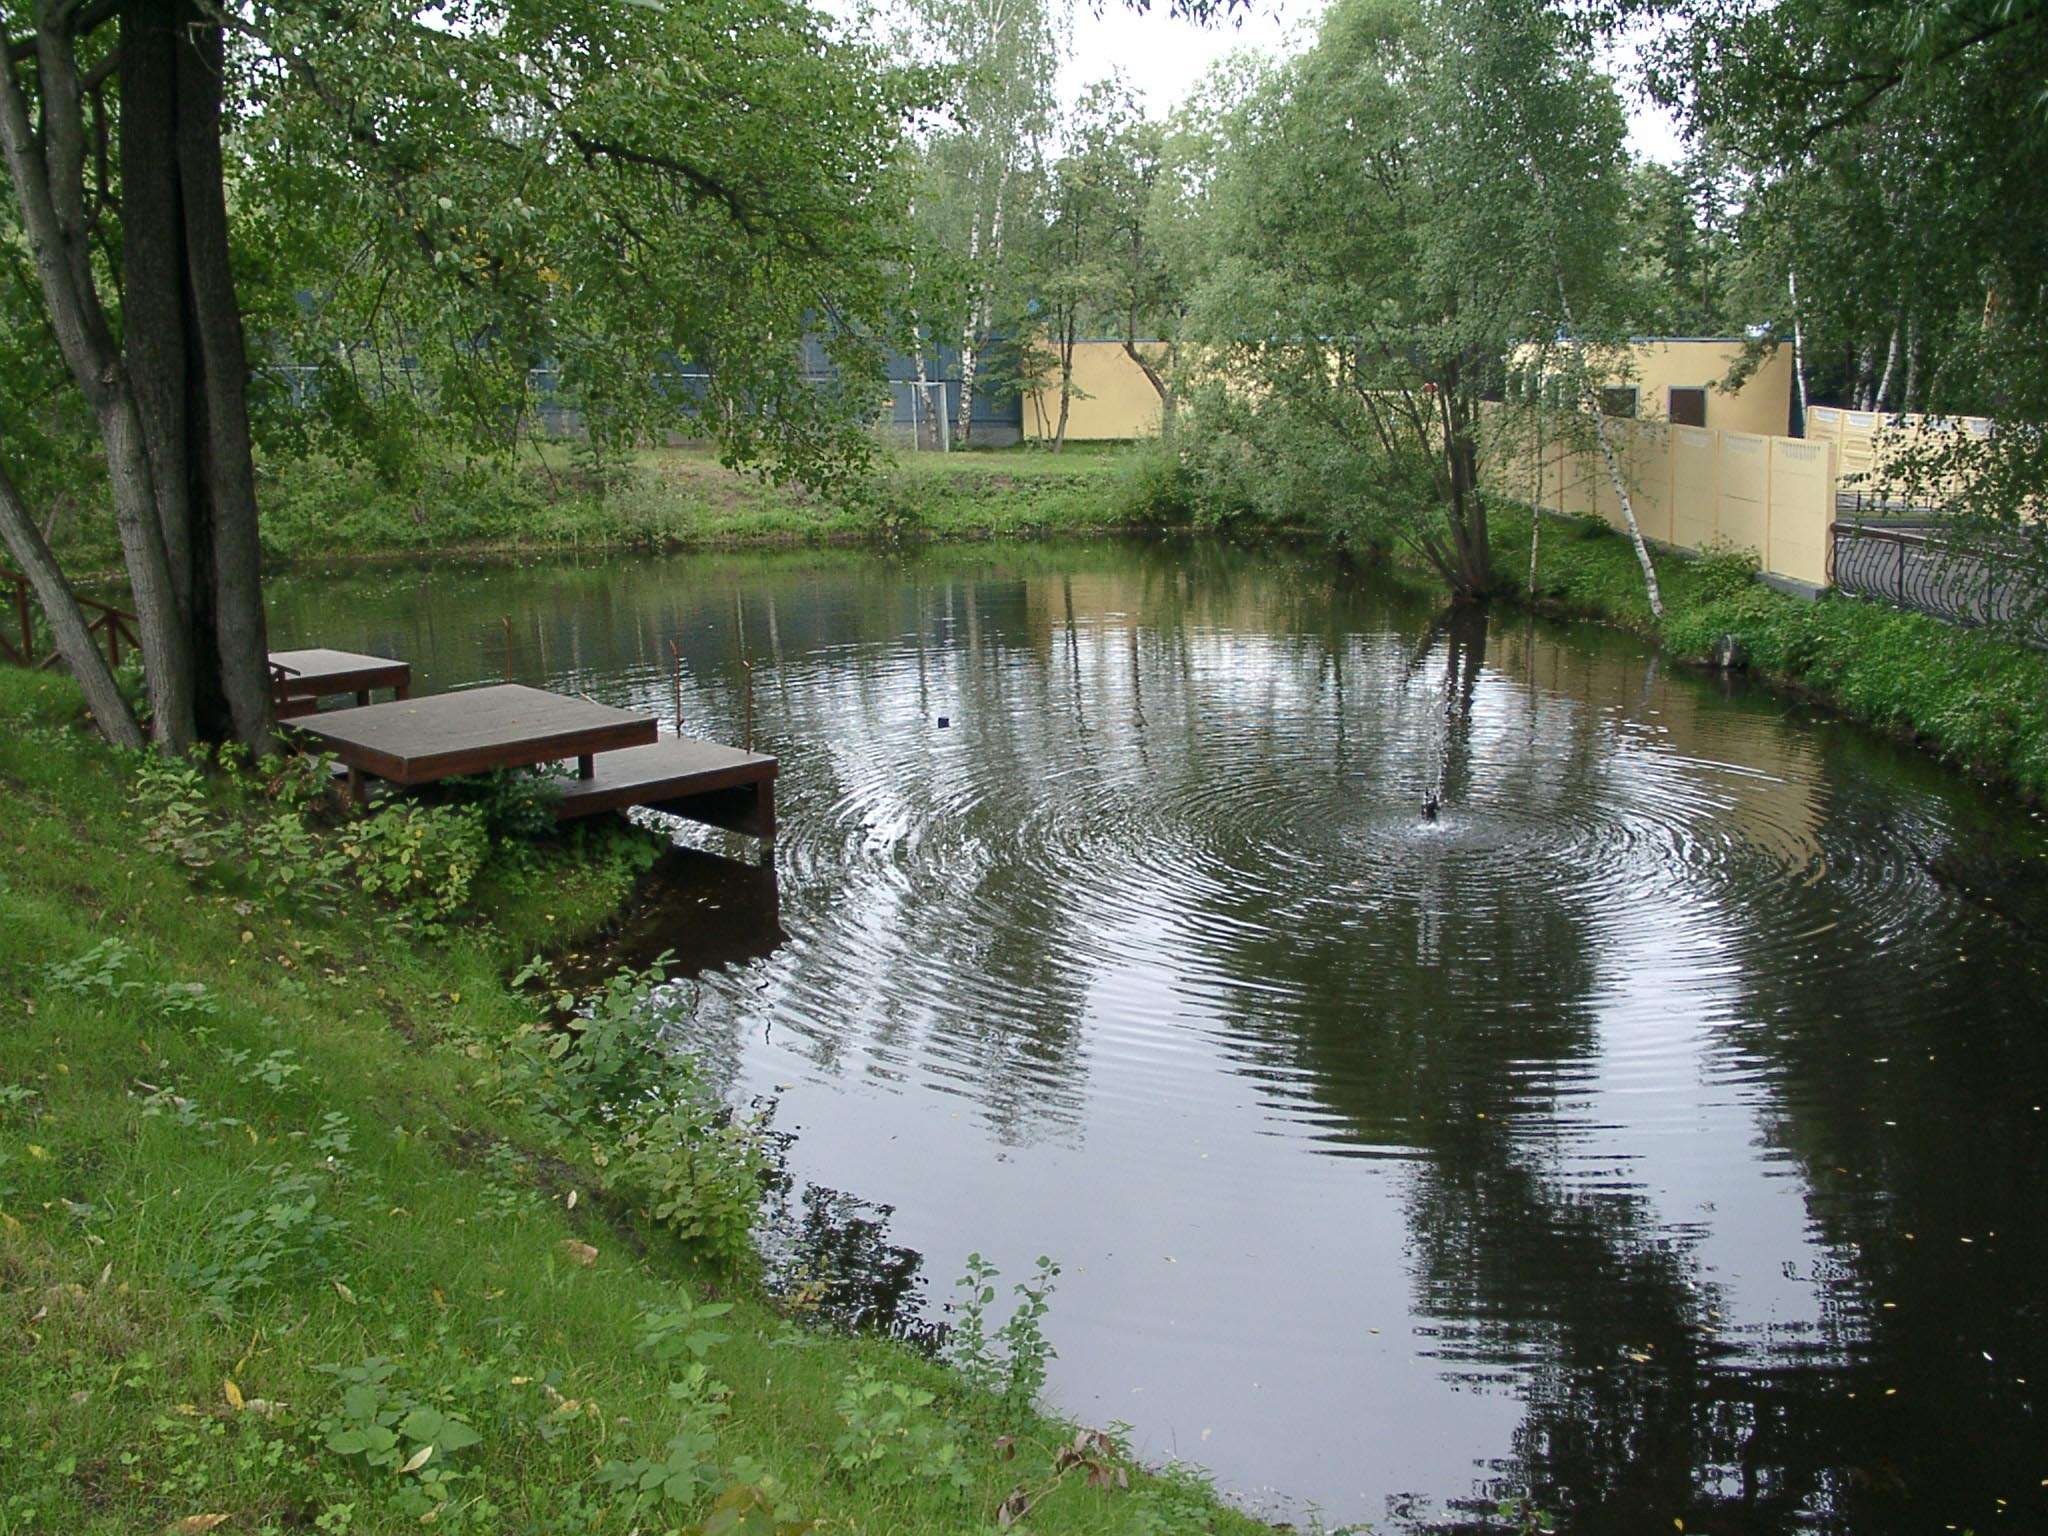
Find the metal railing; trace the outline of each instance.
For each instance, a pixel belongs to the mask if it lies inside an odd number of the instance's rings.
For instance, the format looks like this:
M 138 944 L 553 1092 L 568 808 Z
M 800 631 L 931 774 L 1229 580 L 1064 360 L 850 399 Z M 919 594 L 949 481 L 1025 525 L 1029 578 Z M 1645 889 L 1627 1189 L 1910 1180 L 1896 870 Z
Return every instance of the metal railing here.
M 1829 563 L 1830 583 L 1843 594 L 1882 601 L 1962 626 L 2000 628 L 2038 647 L 2048 648 L 2048 625 L 2022 583 L 2013 579 L 2003 563 L 1982 549 L 1958 541 L 1936 521 L 1923 518 L 1884 523 L 1839 519 L 1832 524 Z
M 10 591 L 12 612 L 11 634 L 0 634 L 0 656 L 22 667 L 50 668 L 61 660 L 54 650 L 38 659 L 34 592 L 26 576 L 0 567 L 0 587 Z M 139 621 L 133 613 L 80 595 L 75 601 L 92 617 L 87 630 L 98 637 L 106 649 L 111 667 L 120 667 L 124 646 L 138 654 L 141 648 L 137 626 Z

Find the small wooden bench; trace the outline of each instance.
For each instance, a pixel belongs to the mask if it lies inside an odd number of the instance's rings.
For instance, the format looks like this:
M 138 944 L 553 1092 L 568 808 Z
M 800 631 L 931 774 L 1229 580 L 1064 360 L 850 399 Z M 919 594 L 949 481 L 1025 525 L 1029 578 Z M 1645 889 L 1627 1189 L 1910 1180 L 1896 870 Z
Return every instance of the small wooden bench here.
M 775 835 L 774 783 L 779 770 L 777 758 L 685 737 L 601 753 L 590 776 L 563 780 L 555 815 L 562 821 L 635 806 L 653 808 L 767 840 Z
M 320 697 L 352 693 L 358 706 L 368 706 L 372 689 L 391 687 L 400 701 L 409 697 L 411 667 L 404 661 L 324 648 L 271 652 L 269 656 L 276 713 L 280 721 L 316 713 Z

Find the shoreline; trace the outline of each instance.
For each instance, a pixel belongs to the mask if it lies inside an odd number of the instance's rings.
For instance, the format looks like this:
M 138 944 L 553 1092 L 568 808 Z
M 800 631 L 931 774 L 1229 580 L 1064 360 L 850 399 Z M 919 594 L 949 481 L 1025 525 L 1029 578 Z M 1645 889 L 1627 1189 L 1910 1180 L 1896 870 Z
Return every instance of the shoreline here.
M 591 1530 L 694 1528 L 715 1509 L 760 1513 L 763 1532 L 828 1521 L 834 1529 L 940 1534 L 988 1523 L 1027 1484 L 1035 1528 L 1081 1535 L 1167 1527 L 1242 1536 L 1265 1529 L 1184 1467 L 1148 1468 L 1120 1445 L 1088 1439 L 1082 1464 L 1055 1464 L 1083 1431 L 1016 1398 L 1000 1399 L 903 1343 L 831 1330 L 802 1296 L 775 1299 L 734 1249 L 746 1225 L 744 1124 L 708 1114 L 688 1060 L 647 1050 L 631 974 L 573 1035 L 553 1023 L 551 961 L 592 945 L 627 911 L 653 855 L 624 830 L 503 848 L 479 867 L 471 907 L 424 933 L 389 896 L 341 884 L 273 888 L 267 850 L 281 802 L 221 769 L 172 794 L 180 815 L 167 821 L 146 769 L 93 736 L 69 678 L 0 668 L 0 831 L 9 847 L 0 982 L 22 1010 L 0 1041 L 0 1305 L 12 1391 L 0 1406 L 12 1518 L 33 1529 L 167 1529 L 218 1512 L 240 1529 L 280 1524 L 362 1532 L 523 1528 L 581 1508 Z M 620 1122 L 589 1089 L 637 1063 L 666 1084 L 659 1118 Z

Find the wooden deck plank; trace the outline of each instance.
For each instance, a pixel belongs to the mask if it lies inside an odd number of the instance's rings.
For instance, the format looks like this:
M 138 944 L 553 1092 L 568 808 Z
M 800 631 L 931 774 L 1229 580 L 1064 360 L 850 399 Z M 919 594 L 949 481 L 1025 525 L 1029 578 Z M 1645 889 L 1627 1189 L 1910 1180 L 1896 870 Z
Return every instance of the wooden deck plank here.
M 594 754 L 655 743 L 658 732 L 653 717 L 513 683 L 324 713 L 291 722 L 291 729 L 321 750 L 331 751 L 353 770 L 409 785 L 475 772 L 577 758 L 589 769 Z
M 373 689 L 389 687 L 399 701 L 408 698 L 410 690 L 410 666 L 405 661 L 323 648 L 270 652 L 268 659 L 272 672 L 272 691 L 278 720 L 283 721 L 318 713 L 320 698 L 335 694 L 352 694 L 357 706 L 368 706 Z
M 591 778 L 563 781 L 556 811 L 558 819 L 567 820 L 635 806 L 662 809 L 765 838 L 774 836 L 773 786 L 780 766 L 774 757 L 690 738 L 675 738 L 649 745 L 608 752 L 596 759 Z
M 393 686 L 402 698 L 410 683 L 410 665 L 405 661 L 324 648 L 269 652 L 270 665 L 285 669 L 286 675 L 274 684 L 281 697 L 316 697 Z

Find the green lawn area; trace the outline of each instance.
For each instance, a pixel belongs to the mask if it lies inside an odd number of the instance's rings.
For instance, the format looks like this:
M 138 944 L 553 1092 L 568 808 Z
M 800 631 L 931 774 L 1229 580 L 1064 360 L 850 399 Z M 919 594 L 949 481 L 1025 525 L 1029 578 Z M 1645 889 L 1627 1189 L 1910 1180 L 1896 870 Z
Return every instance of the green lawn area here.
M 1074 448 L 1057 455 L 1033 448 L 894 456 L 877 475 L 875 503 L 863 507 L 822 499 L 796 487 L 777 487 L 725 468 L 703 449 L 662 449 L 637 452 L 601 496 L 580 479 L 565 445 L 553 444 L 514 463 L 440 464 L 404 493 L 381 487 L 368 474 L 331 465 L 296 464 L 265 477 L 262 529 L 267 554 L 285 560 L 418 552 L 425 549 L 532 549 L 619 546 L 674 548 L 742 543 L 853 540 L 896 534 L 978 537 L 1099 530 L 1134 525 L 1118 491 L 1139 451 L 1124 447 Z
M 587 1043 L 558 1057 L 544 997 L 507 979 L 536 950 L 567 951 L 615 911 L 637 868 L 634 834 L 614 832 L 486 862 L 469 905 L 434 938 L 378 896 L 319 901 L 281 887 L 276 865 L 209 864 L 210 837 L 281 838 L 266 800 L 212 786 L 169 843 L 139 769 L 86 733 L 68 680 L 0 668 L 0 995 L 0 1532 L 231 1532 L 950 1532 L 992 1528 L 1006 1498 L 1029 1489 L 1028 1528 L 1050 1532 L 1251 1531 L 1191 1478 L 1149 1476 L 1115 1451 L 990 1393 L 900 1345 L 824 1332 L 691 1235 L 701 1211 L 650 1209 L 642 1163 L 661 1159 L 657 1187 L 710 1189 L 696 1142 L 624 1148 L 609 1110 L 563 1118 L 565 1079 L 616 1060 Z

